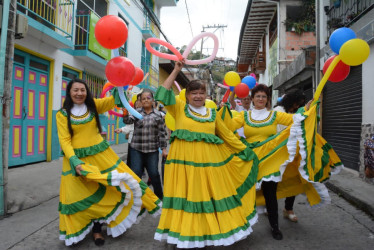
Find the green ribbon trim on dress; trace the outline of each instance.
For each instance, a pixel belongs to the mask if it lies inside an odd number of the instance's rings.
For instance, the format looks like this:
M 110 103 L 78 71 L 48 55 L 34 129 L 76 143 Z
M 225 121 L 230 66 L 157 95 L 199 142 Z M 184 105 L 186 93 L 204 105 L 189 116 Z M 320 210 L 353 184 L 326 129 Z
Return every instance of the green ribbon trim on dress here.
M 107 169 L 100 172 L 102 174 L 104 174 L 112 171 L 115 170 L 122 161 L 120 158 L 119 158 L 115 164 L 116 165 L 114 165 L 111 167 L 110 167 Z
M 91 224 L 92 226 L 93 221 L 106 220 L 115 213 L 120 205 L 124 202 L 126 195 L 125 193 L 122 193 L 122 196 L 121 201 L 118 202 L 114 208 L 107 216 L 95 219 L 96 220 L 93 220 L 84 227 L 84 228 L 77 232 L 73 234 L 66 235 L 66 231 L 61 231 L 60 229 L 60 235 L 64 235 L 66 239 L 67 239 L 81 235 Z
M 333 148 L 332 147 L 329 143 L 327 143 L 322 146 L 323 152 L 321 159 L 321 168 L 314 176 L 314 181 L 322 182 L 323 181 L 327 179 L 328 179 L 328 177 L 324 179 L 322 179 L 322 178 L 324 174 L 324 167 L 329 163 L 330 159 L 330 157 L 328 153 L 329 150 Z M 330 175 L 332 173 L 329 173 L 329 177 Z
M 147 184 L 145 183 L 143 183 L 145 182 L 141 180 L 139 183 L 140 187 L 142 191 L 142 197 L 146 192 L 144 191 L 148 188 L 149 188 Z
M 106 140 L 104 140 L 98 144 L 94 145 L 89 147 L 81 148 L 74 149 L 75 155 L 79 158 L 87 157 L 88 156 L 95 155 L 106 150 L 110 145 Z
M 245 122 L 248 126 L 255 127 L 263 127 L 271 125 L 275 120 L 277 115 L 277 111 L 270 111 L 269 117 L 270 116 L 272 117 L 268 118 L 271 120 L 261 123 L 255 123 L 250 121 L 248 113 L 250 112 L 244 112 L 244 118 Z
M 240 226 L 228 232 L 219 234 L 212 235 L 196 236 L 182 236 L 178 233 L 171 231 L 168 229 L 164 229 L 162 230 L 158 228 L 156 230 L 157 233 L 162 234 L 167 234 L 172 237 L 176 238 L 180 241 L 192 241 L 190 242 L 197 241 L 216 240 L 225 239 L 237 233 L 242 230 L 243 232 L 252 226 L 247 222 L 242 226 Z M 248 216 L 247 217 L 247 221 L 248 221 L 254 217 L 255 217 L 257 213 L 255 208 L 254 211 Z
M 165 87 L 161 86 L 157 89 L 155 96 L 155 100 L 160 101 L 166 106 L 173 105 L 177 104 L 176 103 L 174 92 L 173 93 L 172 89 L 167 90 Z
M 216 110 L 213 108 L 205 108 L 209 111 L 208 115 L 210 115 L 206 117 L 194 115 L 190 109 L 189 108 L 187 103 L 184 108 L 184 112 L 186 116 L 186 117 L 190 118 L 195 121 L 204 123 L 207 122 L 211 122 L 215 121 L 216 115 Z
M 88 197 L 82 200 L 69 204 L 62 204 L 60 201 L 58 210 L 61 214 L 70 215 L 82 211 L 88 208 L 94 204 L 99 202 L 104 196 L 106 192 L 106 189 L 104 185 L 100 184 L 99 183 L 99 187 L 95 193 Z
M 173 132 L 170 137 L 170 143 L 171 143 L 177 138 L 181 140 L 190 141 L 188 142 L 195 141 L 203 141 L 207 143 L 220 144 L 224 143 L 222 139 L 213 134 L 211 134 L 200 132 L 193 132 L 188 130 L 182 129 L 178 129 Z
M 147 212 L 150 214 L 153 214 L 157 212 L 157 211 L 161 209 L 161 206 L 160 208 L 158 204 L 162 201 L 158 199 L 155 203 L 157 206 L 152 210 Z
M 252 149 L 247 147 L 248 148 L 246 148 L 237 154 L 235 155 L 237 156 L 244 161 L 253 161 L 251 160 L 255 161 L 252 163 L 255 165 L 255 163 L 258 163 L 258 159 L 257 156 Z M 259 164 L 256 164 L 257 165 Z
M 255 184 L 257 180 L 258 168 L 254 160 L 251 171 L 241 186 L 236 189 L 237 194 L 218 200 L 212 199 L 208 201 L 202 201 L 198 202 L 190 201 L 185 198 L 177 197 L 163 197 L 163 208 L 169 209 L 180 210 L 191 213 L 207 213 L 222 212 L 230 210 L 242 205 L 241 199 Z
M 88 122 L 92 121 L 95 116 L 95 114 L 89 111 L 88 110 L 89 114 L 88 117 L 84 118 L 80 120 L 78 120 L 70 119 L 71 123 L 71 124 L 75 125 L 79 125 L 88 123 Z M 58 110 L 63 114 L 63 116 L 67 117 L 67 112 L 63 109 Z
M 265 156 L 264 157 L 260 159 L 260 163 L 266 159 L 280 148 L 286 145 L 288 141 L 288 139 L 286 139 L 278 145 Z
M 198 167 L 220 167 L 228 163 L 234 156 L 235 155 L 230 155 L 227 159 L 221 162 L 209 163 L 211 162 L 196 163 L 198 162 L 189 161 L 174 159 L 170 159 L 166 160 L 165 164 L 171 164 L 171 163 L 175 164 L 179 164 L 191 166 Z

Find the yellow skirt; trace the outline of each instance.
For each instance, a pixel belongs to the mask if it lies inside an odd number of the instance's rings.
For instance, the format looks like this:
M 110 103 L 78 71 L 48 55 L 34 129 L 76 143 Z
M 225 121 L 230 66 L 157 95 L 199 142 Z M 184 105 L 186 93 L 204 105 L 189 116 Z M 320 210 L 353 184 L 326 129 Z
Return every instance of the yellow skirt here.
M 63 171 L 61 176 L 60 193 L 59 213 L 60 223 L 60 240 L 64 240 L 67 246 L 71 245 L 80 241 L 90 232 L 93 226 L 93 222 L 107 223 L 107 234 L 115 237 L 121 235 L 136 222 L 139 215 L 146 209 L 151 214 L 155 215 L 160 212 L 160 201 L 154 193 L 149 189 L 147 185 L 138 178 L 126 164 L 122 162 L 112 149 L 108 147 L 105 151 L 79 159 L 84 162 L 82 176 L 74 176 L 71 170 L 70 164 L 68 159 L 64 156 L 63 163 Z
M 237 157 L 225 145 L 194 141 L 190 142 L 183 140 L 175 139 L 171 146 L 165 166 L 165 176 L 163 207 L 159 224 L 155 234 L 155 240 L 165 240 L 169 243 L 176 244 L 178 248 L 192 248 L 210 246 L 230 245 L 237 241 L 246 238 L 252 231 L 252 225 L 257 222 L 257 217 L 255 201 L 256 190 L 257 166 L 253 161 L 244 161 Z
M 268 139 L 260 144 L 255 145 L 253 149 L 256 153 L 259 159 L 259 173 L 257 187 L 259 188 L 262 181 L 274 181 L 279 182 L 277 189 L 277 197 L 278 199 L 296 195 L 301 193 L 305 193 L 311 206 L 329 204 L 331 200 L 329 196 L 328 191 L 323 182 L 329 179 L 331 174 L 337 174 L 344 166 L 333 149 L 322 136 L 317 133 L 317 104 L 309 110 L 303 113 L 294 114 L 294 123 L 284 131 Z M 258 207 L 265 204 L 264 198 L 261 191 L 258 191 L 256 200 Z

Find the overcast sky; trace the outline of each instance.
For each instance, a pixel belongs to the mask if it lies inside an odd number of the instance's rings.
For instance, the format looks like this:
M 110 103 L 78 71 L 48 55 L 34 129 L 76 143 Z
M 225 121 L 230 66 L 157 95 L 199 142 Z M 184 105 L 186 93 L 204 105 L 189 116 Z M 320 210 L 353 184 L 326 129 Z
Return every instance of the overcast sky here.
M 227 57 L 236 60 L 237 56 L 238 42 L 242 23 L 247 5 L 247 0 L 183 0 L 179 0 L 176 7 L 165 7 L 161 8 L 161 16 L 160 21 L 163 32 L 175 47 L 180 47 L 187 44 L 197 35 L 203 30 L 202 26 L 223 25 L 228 25 L 224 30 L 220 29 L 215 32 L 219 40 L 220 46 L 217 56 Z M 204 54 L 210 54 L 212 50 L 208 53 L 207 48 L 212 48 L 214 44 L 207 40 L 204 44 Z M 193 36 L 192 36 L 186 8 L 186 1 L 187 1 L 188 10 L 192 28 Z M 196 45 L 195 49 L 200 51 L 201 45 L 200 40 Z M 213 32 L 216 29 L 206 29 L 205 31 Z

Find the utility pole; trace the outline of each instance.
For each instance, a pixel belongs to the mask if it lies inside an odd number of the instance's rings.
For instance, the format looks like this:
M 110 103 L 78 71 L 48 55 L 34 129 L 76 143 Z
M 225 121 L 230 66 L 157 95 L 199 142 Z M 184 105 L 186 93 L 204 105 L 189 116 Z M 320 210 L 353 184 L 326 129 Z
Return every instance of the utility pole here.
M 2 71 L 0 75 L 0 97 L 1 101 L 0 110 L 0 124 L 1 128 L 0 135 L 1 148 L 0 161 L 1 166 L 0 181 L 0 215 L 5 215 L 7 211 L 7 182 L 8 164 L 9 142 L 9 115 L 11 99 L 11 92 L 12 74 L 13 66 L 14 46 L 15 34 L 16 12 L 17 0 L 3 0 L 3 16 L 1 33 L 0 52 L 0 71 Z
M 209 95 L 213 95 L 214 91 L 213 92 L 214 86 L 214 84 L 212 80 L 213 77 L 212 76 L 211 68 L 209 65 L 204 68 L 209 70 L 209 79 L 206 79 L 208 83 L 208 87 L 207 92 Z M 221 28 L 222 30 L 228 26 L 226 25 L 219 25 L 221 24 L 215 25 L 216 24 L 212 25 L 203 26 L 203 28 L 202 32 L 205 32 L 205 29 L 216 29 L 212 32 L 214 33 Z M 205 38 L 201 39 L 200 60 L 203 56 L 203 48 L 204 40 L 209 39 L 207 38 L 203 39 Z M 201 76 L 198 77 L 204 80 L 204 77 Z M 200 76 L 200 71 L 199 70 L 199 74 Z
M 219 29 L 223 29 L 227 27 L 227 25 L 206 25 L 208 26 L 203 26 L 203 28 L 202 32 L 205 32 L 205 29 L 216 29 L 212 32 L 214 33 Z M 203 46 L 204 40 L 209 39 L 207 38 L 203 39 L 205 38 L 201 39 L 201 48 L 200 53 L 201 51 L 200 60 L 202 57 Z

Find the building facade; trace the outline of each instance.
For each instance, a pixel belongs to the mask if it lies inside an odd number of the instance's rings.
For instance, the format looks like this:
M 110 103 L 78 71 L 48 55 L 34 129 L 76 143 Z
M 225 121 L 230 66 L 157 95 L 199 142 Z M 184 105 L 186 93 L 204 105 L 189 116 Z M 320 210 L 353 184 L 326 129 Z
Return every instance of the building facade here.
M 345 1 L 329 0 L 318 1 L 304 0 L 297 1 L 281 0 L 253 0 L 248 2 L 247 10 L 242 27 L 238 50 L 238 72 L 243 76 L 255 73 L 258 77 L 258 82 L 267 84 L 273 91 L 273 104 L 281 94 L 292 88 L 298 88 L 303 90 L 308 99 L 312 98 L 314 92 L 322 76 L 322 69 L 325 61 L 334 54 L 328 46 L 329 37 L 335 29 L 342 27 L 348 27 L 354 30 L 358 37 L 368 42 L 371 52 L 368 59 L 361 65 L 350 68 L 350 73 L 346 79 L 338 83 L 327 82 L 321 100 L 321 115 L 320 132 L 334 148 L 347 168 L 357 171 L 363 176 L 363 142 L 373 134 L 374 114 L 371 110 L 374 105 L 374 100 L 369 95 L 374 92 L 372 81 L 374 74 L 373 68 L 374 14 L 374 0 L 358 1 L 349 0 Z M 313 11 L 313 15 L 308 15 L 306 10 Z
M 138 87 L 143 88 L 149 88 L 154 90 L 158 87 L 159 75 L 158 58 L 151 55 L 145 48 L 145 40 L 150 37 L 160 37 L 159 22 L 160 9 L 165 6 L 176 6 L 177 1 L 173 0 L 127 0 L 123 1 L 115 0 L 76 0 L 18 0 L 17 5 L 17 14 L 16 37 L 14 48 L 13 73 L 12 80 L 12 97 L 9 136 L 9 167 L 41 161 L 49 161 L 60 157 L 60 148 L 58 140 L 55 118 L 56 113 L 61 107 L 66 94 L 66 85 L 71 79 L 80 78 L 86 80 L 94 96 L 99 97 L 106 82 L 105 69 L 106 62 L 116 55 L 126 56 L 133 62 L 136 67 L 141 67 L 148 76 Z M 99 46 L 94 35 L 94 28 L 97 21 L 105 15 L 114 15 L 123 19 L 128 27 L 128 38 L 125 44 L 115 52 Z M 112 144 L 125 142 L 124 136 L 115 134 L 113 129 L 123 125 L 122 120 L 112 115 L 101 115 L 101 123 L 106 134 L 106 139 Z

